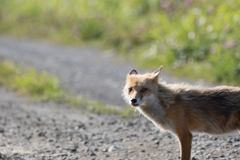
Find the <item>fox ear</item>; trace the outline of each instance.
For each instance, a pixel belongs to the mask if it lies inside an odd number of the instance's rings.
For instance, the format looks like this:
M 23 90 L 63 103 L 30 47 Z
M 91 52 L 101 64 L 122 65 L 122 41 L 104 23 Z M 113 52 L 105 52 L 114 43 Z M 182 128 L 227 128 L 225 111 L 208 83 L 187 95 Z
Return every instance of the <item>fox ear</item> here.
M 159 76 L 160 73 L 162 69 L 162 66 L 161 66 L 151 74 L 155 75 L 154 76 L 154 77 Z
M 129 75 L 136 74 L 137 75 L 138 74 L 136 70 L 134 69 L 132 69 L 129 73 Z

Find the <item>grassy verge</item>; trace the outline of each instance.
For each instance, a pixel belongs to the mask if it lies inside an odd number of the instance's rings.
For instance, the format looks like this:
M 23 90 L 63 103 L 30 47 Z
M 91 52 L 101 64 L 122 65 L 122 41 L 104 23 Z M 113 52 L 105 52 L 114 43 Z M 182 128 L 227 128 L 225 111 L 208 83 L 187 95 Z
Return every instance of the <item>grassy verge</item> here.
M 5 34 L 10 34 L 16 36 L 25 36 L 46 39 L 61 43 L 75 44 L 92 43 L 109 48 L 113 48 L 119 53 L 137 62 L 144 67 L 156 68 L 163 64 L 165 69 L 169 69 L 176 75 L 202 79 L 230 84 L 240 85 L 240 45 L 237 44 L 240 42 L 240 16 L 239 11 L 240 5 L 240 1 L 234 0 L 228 0 L 219 2 L 219 0 L 200 0 L 196 1 L 190 0 L 121 0 L 107 0 L 103 1 L 93 0 L 70 1 L 64 0 L 32 1 L 34 0 L 0 0 L 0 33 Z
M 71 105 L 85 109 L 89 110 L 91 112 L 99 114 L 118 114 L 124 117 L 131 117 L 136 116 L 130 108 L 125 108 L 121 110 L 118 110 L 112 107 L 107 106 L 98 102 L 89 101 L 86 99 L 81 99 L 72 93 L 64 89 L 59 85 L 58 80 L 55 76 L 50 75 L 46 72 L 42 72 L 40 73 L 33 69 L 24 70 L 19 66 L 9 61 L 0 61 L 0 84 L 7 88 L 12 90 L 16 90 L 18 94 L 30 96 L 33 100 L 48 101 L 53 101 L 63 103 L 67 105 Z

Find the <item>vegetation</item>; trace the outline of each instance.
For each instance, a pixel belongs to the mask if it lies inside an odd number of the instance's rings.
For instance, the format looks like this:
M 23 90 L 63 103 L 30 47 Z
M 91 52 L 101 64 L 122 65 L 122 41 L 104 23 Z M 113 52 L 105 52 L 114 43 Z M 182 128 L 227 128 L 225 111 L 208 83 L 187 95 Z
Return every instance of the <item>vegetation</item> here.
M 24 70 L 20 67 L 9 61 L 0 61 L 0 84 L 4 86 L 9 89 L 16 90 L 20 94 L 26 95 L 30 96 L 33 100 L 48 101 L 53 101 L 66 104 L 71 106 L 75 106 L 83 108 L 95 113 L 102 114 L 118 114 L 124 117 L 134 117 L 135 115 L 132 110 L 129 109 L 129 107 L 122 110 L 118 110 L 112 107 L 107 106 L 97 102 L 90 101 L 86 99 L 80 98 L 66 90 L 61 87 L 60 86 L 56 77 L 44 71 L 40 73 L 33 69 Z
M 227 0 L 223 1 L 213 0 L 212 1 L 204 0 L 195 1 L 191 0 L 124 0 L 120 1 L 116 0 L 106 0 L 102 1 L 96 0 L 51 0 L 45 1 L 19 0 L 0 0 L 0 33 L 5 34 L 11 34 L 17 36 L 26 36 L 36 38 L 50 39 L 57 42 L 64 43 L 78 44 L 85 43 L 92 43 L 116 49 L 118 53 L 128 57 L 145 67 L 155 68 L 164 65 L 165 69 L 170 69 L 175 74 L 181 76 L 187 76 L 191 78 L 203 78 L 212 81 L 222 82 L 230 84 L 239 85 L 240 71 L 240 39 L 240 14 L 239 10 L 240 6 L 240 1 L 234 0 Z

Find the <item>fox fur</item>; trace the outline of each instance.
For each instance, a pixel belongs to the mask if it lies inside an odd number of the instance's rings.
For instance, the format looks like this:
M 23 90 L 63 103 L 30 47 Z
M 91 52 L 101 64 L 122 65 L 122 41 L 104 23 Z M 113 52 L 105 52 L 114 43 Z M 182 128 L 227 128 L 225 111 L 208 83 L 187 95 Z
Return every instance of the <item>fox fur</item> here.
M 141 75 L 134 69 L 127 75 L 126 84 L 124 88 L 123 95 L 124 99 L 134 107 L 136 107 L 138 111 L 155 124 L 156 126 L 172 132 L 178 137 L 181 151 L 181 160 L 190 160 L 191 154 L 192 132 L 203 132 L 211 134 L 223 134 L 237 130 L 240 131 L 240 88 L 238 87 L 221 86 L 212 88 L 205 88 L 197 86 L 193 86 L 188 84 L 168 84 L 163 82 L 159 82 L 159 78 L 158 78 L 162 68 L 162 66 L 154 72 Z

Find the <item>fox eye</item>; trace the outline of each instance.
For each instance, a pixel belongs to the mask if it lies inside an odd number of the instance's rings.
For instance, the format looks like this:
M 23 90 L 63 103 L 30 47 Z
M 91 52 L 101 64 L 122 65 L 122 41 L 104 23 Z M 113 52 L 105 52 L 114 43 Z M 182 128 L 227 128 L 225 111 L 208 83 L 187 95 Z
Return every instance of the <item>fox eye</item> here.
M 144 92 L 148 90 L 147 88 L 144 88 L 140 91 L 143 92 Z
M 131 92 L 132 90 L 132 88 L 129 88 L 128 91 Z

